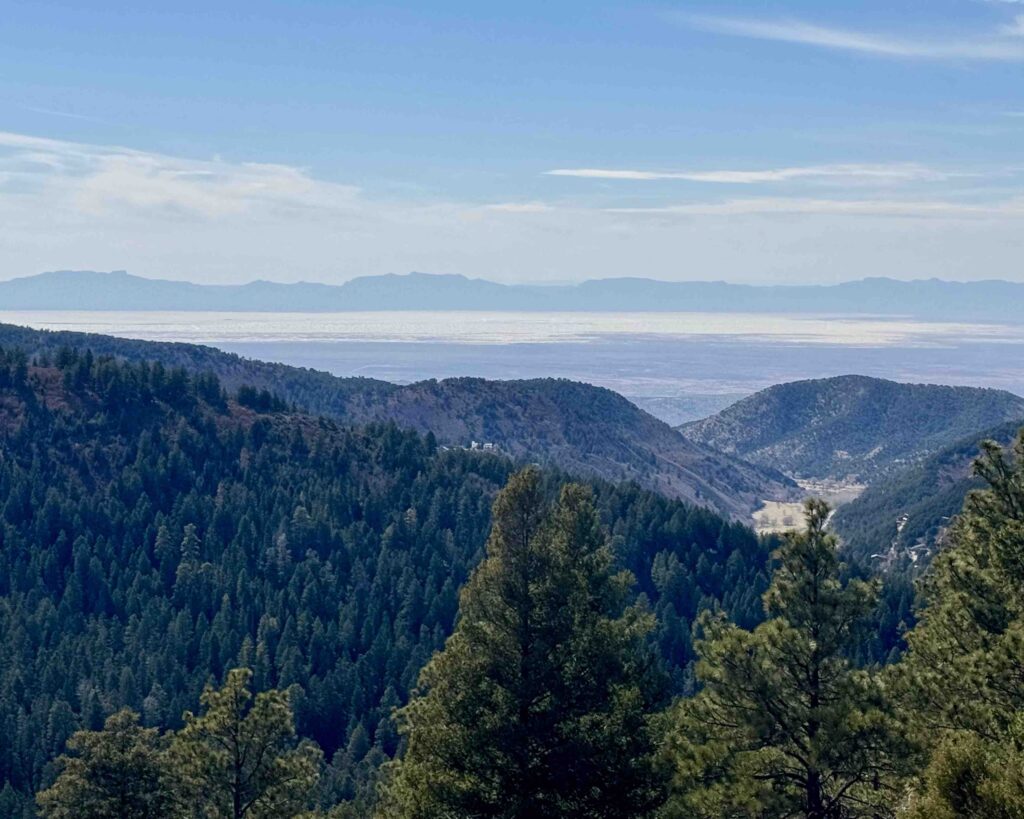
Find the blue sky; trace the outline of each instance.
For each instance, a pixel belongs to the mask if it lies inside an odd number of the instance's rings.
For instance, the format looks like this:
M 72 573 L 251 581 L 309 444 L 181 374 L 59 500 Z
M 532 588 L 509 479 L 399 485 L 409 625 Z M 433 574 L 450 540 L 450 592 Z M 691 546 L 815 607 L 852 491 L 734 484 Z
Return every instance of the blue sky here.
M 833 281 L 868 276 L 1024 279 L 1024 1 L 652 3 L 349 3 L 345 2 L 63 3 L 0 1 L 0 278 L 58 268 L 127 269 L 143 275 L 224 283 L 253 279 L 340 281 L 356 275 L 415 270 L 462 273 L 507 281 L 561 281 L 619 275 L 766 282 Z

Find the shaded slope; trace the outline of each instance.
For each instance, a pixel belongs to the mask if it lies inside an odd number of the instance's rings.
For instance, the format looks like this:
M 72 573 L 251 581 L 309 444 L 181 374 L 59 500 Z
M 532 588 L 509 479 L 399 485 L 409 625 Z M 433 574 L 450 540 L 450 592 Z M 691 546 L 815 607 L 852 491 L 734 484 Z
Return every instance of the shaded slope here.
M 757 393 L 706 419 L 679 427 L 686 437 L 764 466 L 772 466 L 796 478 L 869 482 L 910 465 L 966 436 L 1009 420 L 1024 419 L 1024 399 L 1001 390 L 919 384 L 905 384 L 863 376 L 851 375 L 781 384 Z
M 611 390 L 562 379 L 503 381 L 463 378 L 422 382 L 394 390 L 384 398 L 382 406 L 361 408 L 363 419 L 387 418 L 417 430 L 434 432 L 440 440 L 452 442 L 486 441 L 519 458 L 538 458 L 571 471 L 617 480 L 635 480 L 646 487 L 736 516 L 745 516 L 764 498 L 793 497 L 793 485 L 779 473 L 754 466 L 687 439 Z
M 922 547 L 925 553 L 930 552 L 953 516 L 959 513 L 968 492 L 984 484 L 972 474 L 972 463 L 979 454 L 981 440 L 992 440 L 1004 446 L 1010 444 L 1022 423 L 1012 421 L 968 437 L 928 457 L 920 464 L 886 477 L 869 487 L 860 497 L 836 510 L 832 525 L 852 555 L 862 560 L 870 560 L 872 555 L 886 555 L 874 562 L 897 560 L 916 547 Z

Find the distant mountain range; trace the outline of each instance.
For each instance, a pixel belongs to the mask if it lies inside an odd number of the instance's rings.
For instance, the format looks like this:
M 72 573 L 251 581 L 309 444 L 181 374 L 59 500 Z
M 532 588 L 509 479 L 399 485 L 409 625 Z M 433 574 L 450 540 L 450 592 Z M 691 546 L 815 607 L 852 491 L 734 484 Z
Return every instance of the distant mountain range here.
M 873 277 L 837 285 L 759 286 L 712 282 L 668 282 L 639 278 L 599 279 L 575 285 L 507 285 L 456 275 L 409 274 L 359 277 L 340 285 L 309 283 L 286 284 L 263 281 L 227 286 L 142 278 L 125 272 L 57 271 L 0 282 L 0 310 L 58 310 L 297 311 L 475 310 L 498 311 L 698 311 L 716 312 L 855 313 L 955 321 L 1023 322 L 1024 284 L 996 280 L 962 283 L 934 279 L 909 281 Z
M 129 340 L 94 334 L 42 331 L 0 324 L 0 346 L 21 349 L 32 355 L 57 353 L 61 347 L 74 347 L 133 361 L 155 361 L 192 370 L 214 372 L 229 389 L 245 384 L 267 389 L 305 410 L 355 424 L 386 420 L 424 433 L 432 432 L 443 445 L 468 447 L 472 441 L 488 443 L 517 459 L 549 463 L 570 472 L 618 481 L 633 480 L 645 487 L 745 520 L 763 499 L 794 500 L 801 494 L 794 483 L 776 470 L 751 464 L 690 440 L 611 390 L 562 379 L 500 381 L 466 378 L 421 382 L 405 386 L 364 378 L 342 378 L 314 370 L 252 360 L 200 345 Z
M 1024 398 L 1001 390 L 902 383 L 855 375 L 779 384 L 745 398 L 710 417 L 680 426 L 680 431 L 691 440 L 800 479 L 872 483 L 879 478 L 917 464 L 930 455 L 966 437 L 1002 423 L 1024 420 Z

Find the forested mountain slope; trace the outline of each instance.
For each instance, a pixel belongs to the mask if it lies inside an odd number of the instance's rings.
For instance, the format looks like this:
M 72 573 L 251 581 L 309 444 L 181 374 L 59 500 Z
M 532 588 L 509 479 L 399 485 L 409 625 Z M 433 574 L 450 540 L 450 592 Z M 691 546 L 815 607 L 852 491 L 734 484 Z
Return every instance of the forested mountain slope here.
M 853 501 L 837 508 L 832 524 L 851 554 L 864 562 L 887 565 L 900 562 L 913 547 L 924 547 L 924 557 L 933 550 L 937 540 L 948 525 L 951 517 L 959 513 L 969 490 L 982 487 L 984 482 L 972 474 L 972 465 L 979 453 L 982 440 L 991 440 L 1008 447 L 1024 422 L 1012 421 L 965 438 L 925 459 L 922 463 L 881 479 Z M 886 555 L 872 561 L 871 554 Z
M 214 377 L 145 364 L 135 365 L 67 350 L 31 365 L 20 352 L 0 352 L 0 635 L 0 790 L 18 800 L 46 785 L 52 760 L 75 729 L 100 727 L 104 717 L 124 705 L 138 710 L 147 724 L 175 728 L 184 708 L 194 708 L 203 683 L 235 666 L 253 667 L 256 687 L 292 687 L 299 732 L 317 741 L 333 762 L 327 777 L 328 801 L 352 795 L 398 747 L 390 709 L 404 702 L 420 668 L 453 627 L 459 588 L 483 552 L 493 497 L 513 466 L 504 456 L 438 449 L 433 439 L 389 424 L 357 429 L 288 410 L 275 397 L 248 389 L 232 399 Z M 689 626 L 699 610 L 719 604 L 746 626 L 759 621 L 770 543 L 712 513 L 636 487 L 595 484 L 601 517 L 614 538 L 616 561 L 636 573 L 638 587 L 659 617 L 655 639 L 675 690 L 686 690 L 693 656 Z M 552 492 L 562 477 L 548 473 Z
M 758 467 L 681 437 L 676 431 L 611 390 L 567 380 L 492 381 L 462 378 L 414 383 L 389 393 L 378 406 L 348 415 L 363 420 L 385 418 L 423 432 L 432 431 L 443 441 L 460 442 L 472 439 L 492 442 L 515 457 L 540 459 L 575 473 L 615 480 L 634 480 L 651 489 L 744 519 L 762 498 L 794 498 L 793 486 L 784 476 L 765 467 Z
M 56 353 L 62 346 L 72 346 L 133 361 L 153 360 L 194 371 L 212 371 L 232 390 L 244 384 L 271 390 L 304 410 L 353 423 L 390 420 L 424 433 L 432 431 L 442 444 L 467 447 L 472 440 L 490 442 L 511 455 L 558 466 L 578 474 L 614 480 L 635 480 L 645 487 L 745 520 L 762 499 L 793 499 L 794 485 L 771 467 L 756 466 L 686 438 L 612 391 L 568 380 L 494 381 L 467 378 L 420 382 L 406 387 L 364 378 L 341 378 L 313 370 L 250 360 L 199 345 L 136 341 L 91 334 L 40 331 L 0 324 L 0 345 L 16 346 L 27 351 Z
M 796 478 L 869 482 L 921 461 L 924 457 L 973 434 L 1004 422 L 1024 419 L 1024 398 L 999 390 L 919 384 L 904 384 L 870 377 L 851 375 L 776 385 L 744 399 L 709 418 L 684 425 L 679 429 L 690 439 L 736 455 L 757 464 L 772 466 Z

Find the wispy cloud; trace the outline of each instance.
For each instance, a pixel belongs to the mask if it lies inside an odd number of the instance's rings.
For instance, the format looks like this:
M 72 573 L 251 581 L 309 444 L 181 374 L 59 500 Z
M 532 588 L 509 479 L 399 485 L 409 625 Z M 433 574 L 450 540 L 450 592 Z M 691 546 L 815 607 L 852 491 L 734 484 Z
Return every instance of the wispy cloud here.
M 76 120 L 103 123 L 108 122 L 101 118 L 89 115 L 74 112 L 31 106 L 21 106 L 24 110 L 43 115 Z
M 544 202 L 534 201 L 528 202 L 511 202 L 487 204 L 482 206 L 482 210 L 501 213 L 540 213 L 549 212 L 554 209 L 552 205 Z
M 1003 26 L 1001 30 L 1005 35 L 1013 37 L 1024 37 L 1024 14 L 1016 16 L 1012 22 Z
M 688 201 L 663 207 L 605 207 L 579 199 L 554 201 L 496 196 L 490 203 L 454 201 L 440 197 L 385 198 L 296 166 L 213 158 L 187 158 L 115 146 L 85 144 L 0 131 L 0 278 L 59 268 L 126 269 L 146 275 L 221 281 L 246 281 L 254 278 L 339 280 L 353 275 L 423 269 L 514 279 L 521 278 L 614 276 L 629 272 L 668 278 L 679 276 L 681 257 L 691 275 L 754 279 L 766 275 L 815 279 L 825 262 L 835 274 L 855 278 L 866 270 L 959 277 L 977 275 L 1019 277 L 1018 248 L 1024 214 L 1024 199 L 981 202 L 992 190 L 946 191 L 942 200 L 931 200 L 919 190 L 889 199 L 880 193 L 851 194 L 853 176 L 835 177 L 845 184 L 827 198 L 774 196 Z M 884 176 L 931 177 L 925 169 L 887 166 Z M 756 174 L 792 178 L 786 167 L 762 171 L 698 172 Z M 978 265 L 978 247 L 985 248 L 983 271 Z M 893 188 L 868 182 L 871 191 Z M 763 221 L 774 216 L 778 217 L 766 231 Z
M 24 194 L 46 192 L 55 206 L 64 205 L 79 215 L 120 213 L 135 217 L 147 212 L 175 219 L 209 219 L 244 214 L 255 216 L 285 209 L 296 210 L 354 208 L 358 188 L 316 180 L 301 169 L 286 165 L 186 159 L 114 146 L 100 146 L 0 132 L 0 169 L 7 178 L 21 183 L 14 187 L 10 181 L 7 189 Z
M 864 180 L 887 183 L 892 182 L 937 181 L 965 174 L 939 170 L 913 163 L 901 164 L 841 164 L 789 167 L 771 169 L 690 171 L 653 171 L 622 169 L 579 168 L 555 169 L 544 173 L 551 176 L 612 180 L 632 180 L 641 181 L 674 180 L 728 184 L 753 184 L 782 182 L 804 179 Z
M 765 197 L 711 202 L 700 202 L 652 207 L 606 208 L 607 213 L 661 216 L 684 216 L 819 215 L 866 216 L 928 218 L 933 217 L 984 217 L 989 216 L 1024 217 L 1024 199 L 1013 199 L 987 203 L 963 203 L 940 200 L 872 200 Z
M 974 36 L 961 36 L 936 39 L 885 34 L 820 25 L 796 19 L 771 20 L 733 17 L 677 15 L 674 19 L 695 28 L 720 34 L 798 44 L 888 57 L 918 59 L 945 59 L 975 61 L 1024 61 L 1024 43 L 1002 36 L 1013 32 L 1006 30 Z

